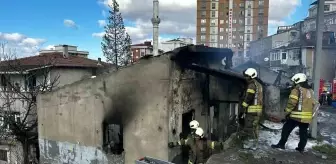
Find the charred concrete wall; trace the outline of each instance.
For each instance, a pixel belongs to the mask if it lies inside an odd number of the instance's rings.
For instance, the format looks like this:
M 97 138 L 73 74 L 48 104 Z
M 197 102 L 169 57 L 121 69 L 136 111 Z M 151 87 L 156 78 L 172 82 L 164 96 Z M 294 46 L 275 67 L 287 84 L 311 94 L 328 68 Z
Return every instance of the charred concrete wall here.
M 195 119 L 199 120 L 202 127 L 206 127 L 206 117 L 201 114 L 202 109 L 207 108 L 207 99 L 204 98 L 204 85 L 205 75 L 188 70 L 182 70 L 166 56 L 141 61 L 137 64 L 107 75 L 74 83 L 60 88 L 54 92 L 38 96 L 39 136 L 39 142 L 41 158 L 41 163 L 79 163 L 83 164 L 118 163 L 132 164 L 137 159 L 144 156 L 150 156 L 162 159 L 171 159 L 180 151 L 171 151 L 167 146 L 168 141 L 178 141 L 181 130 L 182 114 L 193 109 L 195 110 Z M 125 154 L 125 161 L 120 157 L 108 155 L 103 149 L 103 122 L 112 123 L 120 122 L 121 121 L 123 125 L 123 135 Z
M 168 140 L 168 104 L 170 85 L 170 61 L 166 55 L 161 57 L 149 60 L 144 60 L 140 63 L 108 75 L 67 85 L 51 93 L 40 95 L 38 97 L 39 135 L 39 139 L 41 159 L 41 163 L 79 163 L 83 164 L 106 163 L 114 163 L 106 153 L 102 150 L 103 140 L 103 129 L 102 125 L 103 121 L 110 122 L 122 121 L 124 130 L 124 134 L 125 164 L 134 163 L 134 160 L 146 155 L 164 159 L 168 159 L 168 150 L 167 146 Z

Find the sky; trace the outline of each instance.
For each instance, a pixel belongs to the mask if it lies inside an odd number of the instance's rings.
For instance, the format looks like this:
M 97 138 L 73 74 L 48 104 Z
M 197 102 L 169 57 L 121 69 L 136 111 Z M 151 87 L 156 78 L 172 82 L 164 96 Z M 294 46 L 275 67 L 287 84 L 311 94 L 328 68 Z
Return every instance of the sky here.
M 101 37 L 104 33 L 104 27 L 108 13 L 108 4 L 111 4 L 112 0 L 7 0 L 2 0 L 0 6 L 0 42 L 7 42 L 7 47 L 16 50 L 17 56 L 23 57 L 34 55 L 41 49 L 49 49 L 56 45 L 60 44 L 77 45 L 79 50 L 89 51 L 91 59 L 96 59 L 103 56 L 101 50 Z M 188 37 L 195 38 L 196 30 L 196 10 L 197 0 L 160 0 L 160 16 L 161 17 L 159 42 L 178 37 Z M 130 35 L 134 44 L 142 42 L 146 40 L 152 40 L 152 25 L 150 21 L 152 14 L 152 0 L 117 0 L 124 19 L 126 30 Z M 269 34 L 274 34 L 278 25 L 290 25 L 303 19 L 307 16 L 309 5 L 313 0 L 270 0 L 269 17 Z

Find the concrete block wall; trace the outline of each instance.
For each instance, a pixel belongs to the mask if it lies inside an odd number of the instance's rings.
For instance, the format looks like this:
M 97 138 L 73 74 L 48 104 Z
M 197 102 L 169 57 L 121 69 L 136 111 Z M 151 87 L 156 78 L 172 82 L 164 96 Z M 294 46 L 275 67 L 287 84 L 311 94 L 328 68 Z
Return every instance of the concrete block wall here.
M 83 164 L 104 163 L 110 163 L 107 156 L 102 150 L 103 141 L 102 124 L 103 121 L 112 122 L 121 117 L 124 125 L 124 135 L 125 163 L 128 164 L 141 157 L 147 155 L 163 159 L 168 159 L 168 150 L 167 146 L 168 140 L 168 114 L 168 102 L 170 61 L 167 56 L 148 60 L 144 60 L 138 64 L 108 75 L 78 82 L 65 86 L 51 93 L 40 95 L 38 97 L 39 135 L 39 139 L 41 159 L 41 163 L 79 163 Z
M 137 64 L 107 75 L 74 83 L 60 88 L 54 92 L 38 96 L 39 136 L 40 151 L 42 163 L 79 163 L 83 164 L 104 163 L 113 163 L 111 157 L 102 150 L 103 140 L 103 129 L 102 125 L 103 121 L 111 123 L 122 121 L 123 125 L 124 139 L 125 159 L 124 163 L 129 164 L 134 163 L 134 160 L 144 156 L 150 156 L 166 160 L 173 158 L 179 151 L 171 151 L 167 146 L 168 141 L 175 141 L 179 140 L 179 135 L 182 130 L 182 114 L 194 109 L 195 111 L 195 118 L 200 121 L 201 126 L 205 127 L 206 121 L 206 117 L 201 115 L 201 110 L 207 107 L 203 94 L 204 75 L 188 70 L 181 70 L 167 55 L 147 60 L 142 60 Z

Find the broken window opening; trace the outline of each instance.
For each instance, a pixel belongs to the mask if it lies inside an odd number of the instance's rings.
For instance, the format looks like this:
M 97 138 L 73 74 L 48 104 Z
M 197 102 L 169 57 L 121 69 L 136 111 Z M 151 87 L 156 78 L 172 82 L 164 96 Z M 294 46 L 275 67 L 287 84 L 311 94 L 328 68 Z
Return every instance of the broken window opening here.
M 103 140 L 103 145 L 104 151 L 108 154 L 118 154 L 118 155 L 122 154 L 124 150 L 123 146 L 123 128 L 121 124 L 116 124 L 104 123 L 103 126 L 104 137 Z
M 5 150 L 0 150 L 0 161 L 3 161 L 8 162 L 7 151 Z

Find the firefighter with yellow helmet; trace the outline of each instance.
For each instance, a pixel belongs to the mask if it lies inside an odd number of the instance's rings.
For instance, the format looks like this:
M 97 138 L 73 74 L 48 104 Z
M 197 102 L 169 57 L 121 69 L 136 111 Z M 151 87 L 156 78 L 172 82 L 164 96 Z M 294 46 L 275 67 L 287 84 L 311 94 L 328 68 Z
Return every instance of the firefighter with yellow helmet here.
M 308 84 L 306 75 L 302 73 L 299 73 L 294 75 L 291 79 L 295 85 L 291 91 L 287 105 L 285 110 L 286 116 L 286 121 L 283 127 L 280 141 L 275 145 L 271 145 L 272 148 L 276 148 L 285 149 L 285 145 L 287 141 L 290 134 L 295 127 L 299 126 L 299 131 L 300 141 L 296 150 L 302 153 L 306 145 L 308 137 L 308 127 L 312 120 L 314 111 L 319 106 L 318 102 L 314 98 L 314 92 Z
M 199 127 L 195 129 L 195 134 L 194 132 L 193 138 L 183 139 L 176 143 L 172 142 L 168 143 L 168 147 L 172 147 L 184 145 L 189 147 L 189 155 L 188 164 L 205 164 L 208 159 L 211 155 L 212 154 L 212 150 L 219 150 L 223 149 L 223 144 L 220 142 L 212 141 L 205 138 L 203 129 Z
M 243 139 L 243 140 L 248 139 L 246 138 L 254 139 L 254 146 L 252 147 L 256 147 L 258 143 L 259 133 L 259 122 L 262 114 L 263 106 L 263 87 L 261 83 L 257 81 L 257 73 L 256 69 L 252 68 L 248 68 L 248 69 L 244 71 L 244 76 L 246 77 L 248 84 L 243 101 L 241 105 L 241 113 L 239 114 L 239 118 L 240 122 L 243 122 L 243 129 L 240 135 Z

